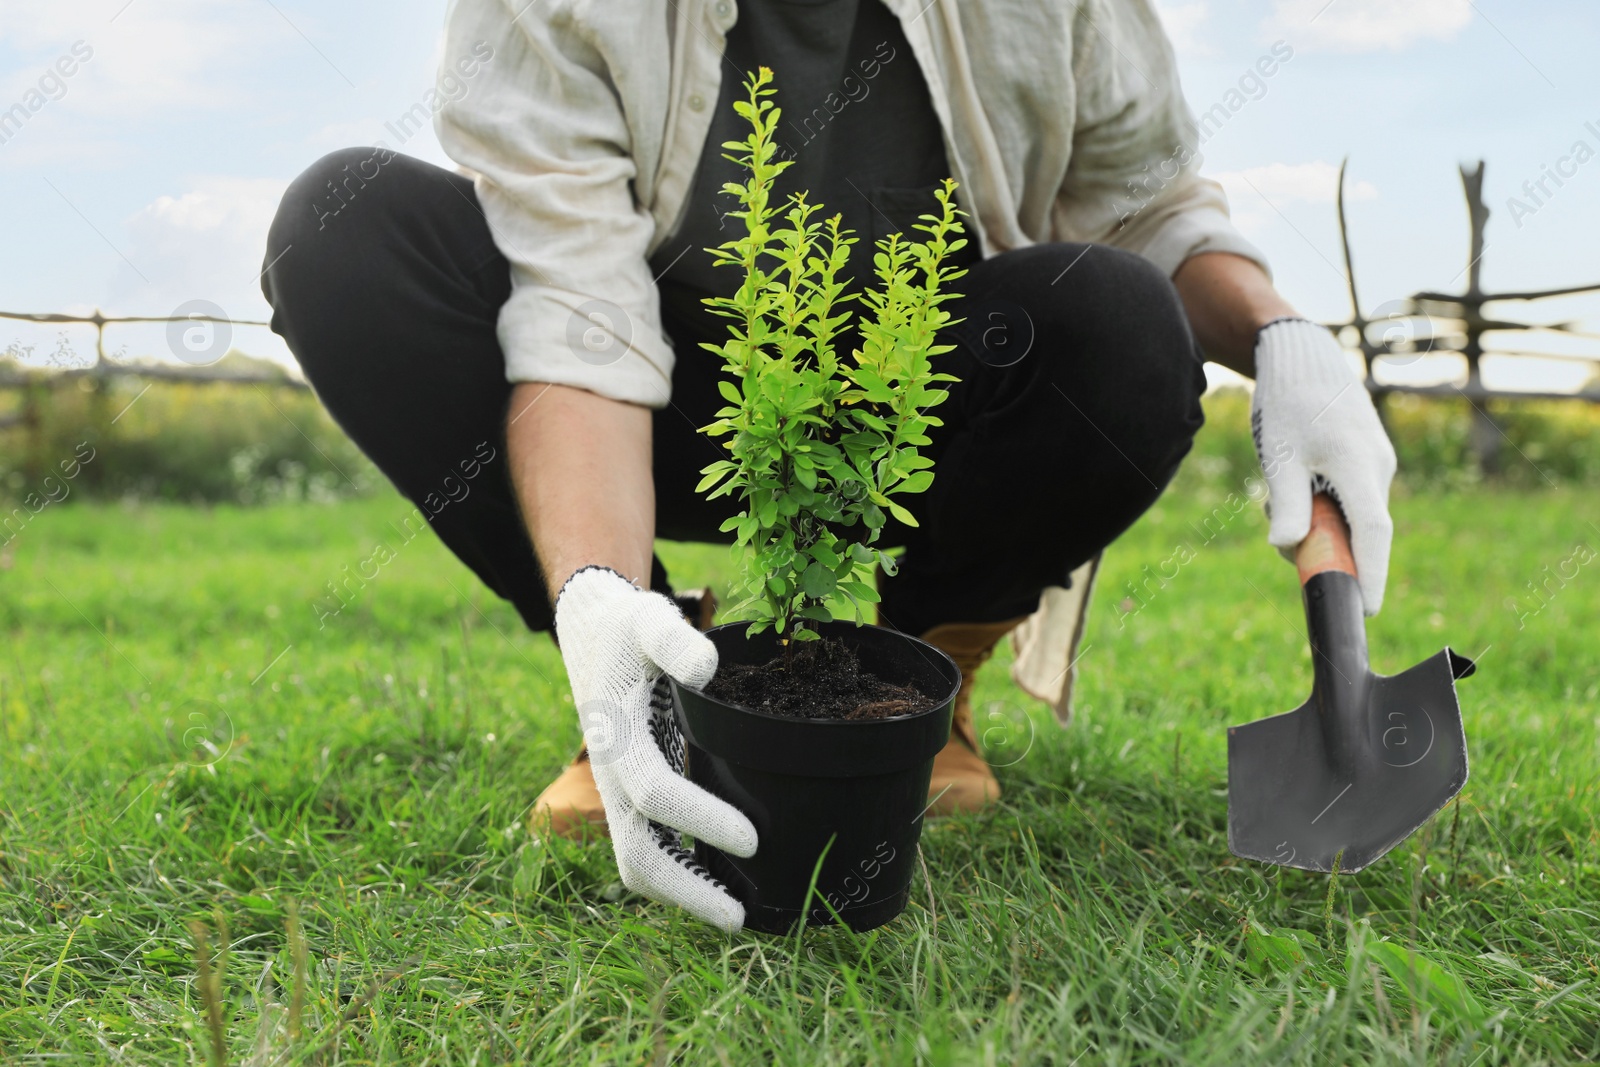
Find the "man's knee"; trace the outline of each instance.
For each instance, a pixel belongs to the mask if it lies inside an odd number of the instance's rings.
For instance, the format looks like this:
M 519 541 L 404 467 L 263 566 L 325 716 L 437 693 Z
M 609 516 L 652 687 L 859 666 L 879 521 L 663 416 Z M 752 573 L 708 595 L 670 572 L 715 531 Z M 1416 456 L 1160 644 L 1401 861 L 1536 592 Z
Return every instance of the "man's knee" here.
M 268 232 L 264 269 L 261 281 L 264 294 L 274 307 L 303 288 L 324 289 L 309 275 L 339 269 L 337 261 L 343 255 L 359 252 L 361 244 L 358 234 L 379 210 L 378 180 L 383 176 L 383 168 L 395 164 L 395 153 L 370 147 L 340 149 L 319 159 L 294 180 L 285 191 Z M 367 207 L 360 219 L 352 209 L 364 199 Z M 330 233 L 330 224 L 337 224 L 343 215 L 343 233 Z
M 1188 333 L 1187 319 L 1175 287 L 1162 270 L 1143 256 L 1106 245 L 1059 242 L 1037 246 L 1040 263 L 1038 269 L 1029 272 L 1038 301 L 1056 312 L 1055 324 L 1059 328 L 1088 339 L 1152 335 L 1165 340 Z
M 373 273 L 358 267 L 370 261 L 374 227 L 383 225 L 393 196 L 382 188 L 385 182 L 398 185 L 399 179 L 384 173 L 401 166 L 398 155 L 386 149 L 366 147 L 337 150 L 316 161 L 287 187 L 268 232 L 260 285 L 273 312 L 272 327 L 287 341 L 308 375 L 322 371 L 324 358 L 333 358 L 347 347 L 343 336 L 331 343 L 342 318 L 337 312 L 355 299 L 352 288 Z
M 1075 402 L 1099 410 L 1090 416 L 1103 425 L 1138 429 L 1120 435 L 1132 461 L 1153 471 L 1165 469 L 1185 453 L 1204 419 L 1199 399 L 1206 386 L 1203 361 L 1175 286 L 1160 268 L 1140 255 L 1107 246 L 1062 243 L 1037 246 L 1038 268 L 1031 270 L 1031 299 L 1049 321 L 1038 332 L 1054 338 L 1053 353 L 1059 361 L 1049 372 L 1059 388 L 1076 395 Z
M 307 239 L 342 221 L 359 226 L 370 221 L 396 199 L 396 186 L 404 182 L 403 175 L 414 161 L 388 149 L 368 146 L 340 149 L 326 155 L 307 168 L 286 190 L 273 224 L 270 239 L 292 243 L 295 238 Z M 367 210 L 359 210 L 364 202 Z
M 413 187 L 426 178 L 430 166 L 387 149 L 367 146 L 337 150 L 316 161 L 287 187 L 269 230 L 260 286 L 275 313 L 274 326 L 281 332 L 296 320 L 319 316 L 328 303 L 349 301 L 353 284 L 373 281 L 371 268 L 374 249 L 384 248 L 398 224 L 397 218 L 415 198 Z

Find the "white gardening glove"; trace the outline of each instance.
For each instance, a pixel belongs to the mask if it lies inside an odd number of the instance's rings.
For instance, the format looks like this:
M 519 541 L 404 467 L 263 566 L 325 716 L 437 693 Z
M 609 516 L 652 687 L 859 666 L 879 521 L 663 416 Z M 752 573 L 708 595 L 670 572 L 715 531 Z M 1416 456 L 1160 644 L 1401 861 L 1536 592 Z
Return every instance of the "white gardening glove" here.
M 1310 530 L 1312 497 L 1318 492 L 1328 492 L 1339 504 L 1350 530 L 1351 549 L 1367 616 L 1377 614 L 1383 601 L 1393 530 L 1386 499 L 1396 467 L 1396 456 L 1367 391 L 1332 334 L 1324 326 L 1292 317 L 1271 322 L 1258 333 L 1255 355 L 1256 384 L 1252 406 L 1253 437 L 1269 489 L 1269 542 L 1289 559 Z
M 742 928 L 745 910 L 683 847 L 679 831 L 739 857 L 753 856 L 757 845 L 756 829 L 745 815 L 682 776 L 682 742 L 672 718 L 670 695 L 663 672 L 697 689 L 711 681 L 718 663 L 714 645 L 687 622 L 670 598 L 638 588 L 611 569 L 588 566 L 571 575 L 556 598 L 555 625 L 623 883 L 630 889 L 653 899 L 678 904 L 697 917 L 732 934 Z

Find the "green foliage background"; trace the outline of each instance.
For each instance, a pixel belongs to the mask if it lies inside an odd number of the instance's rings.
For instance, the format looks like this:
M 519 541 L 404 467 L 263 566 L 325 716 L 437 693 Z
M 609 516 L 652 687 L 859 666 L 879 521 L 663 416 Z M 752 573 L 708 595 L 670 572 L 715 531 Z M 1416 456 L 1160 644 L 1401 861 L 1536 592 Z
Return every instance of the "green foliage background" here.
M 19 425 L 0 429 L 0 502 L 17 503 L 86 440 L 93 443 L 98 455 L 71 484 L 69 500 L 117 500 L 255 504 L 300 500 L 318 502 L 364 496 L 387 489 L 385 480 L 307 392 L 249 386 L 154 383 L 114 426 L 107 423 L 145 387 L 125 379 L 97 397 L 74 384 L 42 391 L 42 427 L 36 435 Z M 1393 395 L 1385 401 L 1386 419 L 1401 462 L 1395 490 L 1401 493 L 1438 488 L 1463 488 L 1487 482 L 1513 487 L 1600 486 L 1600 405 L 1558 401 L 1492 402 L 1489 406 L 1505 431 L 1503 472 L 1488 478 L 1476 469 L 1470 446 L 1471 411 L 1466 401 Z M 1240 485 L 1257 467 L 1249 434 L 1248 396 L 1241 390 L 1221 390 L 1206 398 L 1208 426 L 1178 478 Z M 0 395 L 0 414 L 18 409 L 16 391 Z
M 0 430 L 0 501 L 21 502 L 29 493 L 61 495 L 62 489 L 45 485 L 46 476 L 61 478 L 61 464 L 87 442 L 96 457 L 65 485 L 67 501 L 82 499 L 258 504 L 304 501 L 325 502 L 367 495 L 384 484 L 383 477 L 330 418 L 309 391 L 255 385 L 171 383 L 115 379 L 98 392 L 86 378 L 39 388 L 39 427 L 15 425 Z M 0 412 L 22 408 L 18 390 L 0 396 Z

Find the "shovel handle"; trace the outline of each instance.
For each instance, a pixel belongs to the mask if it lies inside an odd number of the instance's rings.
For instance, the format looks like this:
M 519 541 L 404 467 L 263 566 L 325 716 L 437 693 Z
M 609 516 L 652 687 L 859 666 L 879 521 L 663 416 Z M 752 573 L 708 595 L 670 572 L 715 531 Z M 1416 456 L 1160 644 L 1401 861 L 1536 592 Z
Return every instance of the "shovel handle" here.
M 1317 493 L 1312 500 L 1312 517 L 1308 534 L 1296 549 L 1295 561 L 1299 572 L 1299 579 L 1302 586 L 1316 574 L 1331 571 L 1337 571 L 1355 576 L 1357 572 L 1350 546 L 1348 529 L 1339 506 L 1325 493 Z

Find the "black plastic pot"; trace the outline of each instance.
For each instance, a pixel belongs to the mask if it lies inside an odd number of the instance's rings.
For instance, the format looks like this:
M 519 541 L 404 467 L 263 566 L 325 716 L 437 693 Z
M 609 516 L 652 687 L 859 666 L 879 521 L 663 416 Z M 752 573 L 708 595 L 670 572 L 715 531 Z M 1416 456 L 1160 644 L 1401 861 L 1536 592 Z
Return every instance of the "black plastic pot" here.
M 946 743 L 961 672 L 947 655 L 921 640 L 881 627 L 834 623 L 819 626 L 822 636 L 841 639 L 856 651 L 863 668 L 892 683 L 913 685 L 939 701 L 933 708 L 911 715 L 868 721 L 805 720 L 752 711 L 673 682 L 675 712 L 686 743 L 686 772 L 690 779 L 747 814 L 760 836 L 754 857 L 737 858 L 697 842 L 696 858 L 746 906 L 746 928 L 773 933 L 788 932 L 801 917 L 814 870 L 826 850 L 809 911 L 807 923 L 832 923 L 827 900 L 853 930 L 869 930 L 898 916 L 908 901 L 934 757 Z M 762 664 L 781 653 L 777 636 L 769 632 L 747 640 L 745 623 L 735 623 L 708 630 L 723 664 Z

